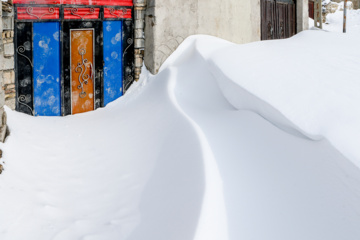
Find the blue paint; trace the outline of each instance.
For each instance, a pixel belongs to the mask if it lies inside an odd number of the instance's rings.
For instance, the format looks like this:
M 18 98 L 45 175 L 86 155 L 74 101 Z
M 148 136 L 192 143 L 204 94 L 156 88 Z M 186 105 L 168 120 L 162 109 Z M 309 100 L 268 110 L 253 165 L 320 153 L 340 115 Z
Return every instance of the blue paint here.
M 61 106 L 60 63 L 60 43 L 59 39 L 60 29 L 60 22 L 44 22 L 42 23 L 33 23 L 33 53 L 34 51 L 33 59 L 34 69 L 33 73 L 34 85 L 34 104 L 35 116 L 61 116 Z
M 122 61 L 122 56 L 123 52 L 122 45 L 122 21 L 103 21 L 103 43 L 104 68 L 104 106 L 122 96 L 123 95 L 122 74 L 123 76 L 122 68 L 123 70 Z

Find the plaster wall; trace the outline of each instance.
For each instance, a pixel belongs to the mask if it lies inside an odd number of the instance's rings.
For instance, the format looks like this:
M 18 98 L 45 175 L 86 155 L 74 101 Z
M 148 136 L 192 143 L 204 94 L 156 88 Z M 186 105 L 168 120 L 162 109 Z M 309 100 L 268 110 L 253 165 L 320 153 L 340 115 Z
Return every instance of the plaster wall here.
M 230 0 L 220 0 L 216 1 L 202 0 L 198 0 L 199 11 L 198 18 L 198 26 L 197 33 L 217 36 L 235 43 L 246 43 L 260 40 L 260 0 L 240 0 L 236 1 Z
M 157 73 L 162 64 L 187 36 L 198 34 L 206 34 L 219 37 L 237 43 L 246 43 L 260 40 L 260 0 L 219 0 L 215 1 L 203 0 L 169 0 L 165 1 L 161 0 L 148 0 L 145 18 L 145 65 L 153 74 Z
M 300 32 L 309 28 L 309 0 L 297 0 L 297 7 L 296 5 L 297 11 L 297 32 Z

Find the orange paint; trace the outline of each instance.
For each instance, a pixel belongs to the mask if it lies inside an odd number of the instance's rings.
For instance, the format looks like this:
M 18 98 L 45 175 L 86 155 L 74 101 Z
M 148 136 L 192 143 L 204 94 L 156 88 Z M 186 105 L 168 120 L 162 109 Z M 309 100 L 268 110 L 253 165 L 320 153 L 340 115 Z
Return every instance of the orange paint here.
M 94 79 L 95 73 L 92 71 L 95 71 L 94 60 L 94 30 L 71 30 L 71 69 L 72 109 L 72 114 L 81 113 L 94 110 Z

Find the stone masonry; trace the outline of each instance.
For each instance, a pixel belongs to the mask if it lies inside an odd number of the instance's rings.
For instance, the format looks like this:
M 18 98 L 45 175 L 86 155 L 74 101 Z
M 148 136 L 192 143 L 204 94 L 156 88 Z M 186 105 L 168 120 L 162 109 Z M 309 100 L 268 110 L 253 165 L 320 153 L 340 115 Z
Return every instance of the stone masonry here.
M 1 1 L 0 4 L 0 46 L 0 86 L 1 84 L 0 93 L 0 142 L 4 142 L 6 134 L 7 129 L 6 120 L 7 122 L 6 113 L 4 110 L 5 98 L 6 92 L 6 88 L 5 83 L 4 74 L 12 71 L 14 76 L 13 68 L 14 70 L 14 62 L 13 57 L 14 53 L 13 46 L 8 44 L 6 36 L 6 31 L 13 26 L 12 18 L 8 21 L 8 12 L 11 8 L 9 9 L 7 3 Z M 15 87 L 13 83 L 13 91 L 15 91 Z M 9 37 L 11 39 L 11 29 Z M 11 85 L 10 81 L 7 82 Z
M 135 43 L 134 47 L 135 49 L 135 78 L 136 82 L 139 79 L 143 62 L 145 44 L 144 27 L 145 23 L 144 21 L 145 17 L 146 5 L 146 0 L 134 0 L 134 6 L 135 14 L 134 12 L 135 29 L 134 33 Z
M 0 57 L 1 59 L 0 73 L 0 77 L 2 80 L 2 89 L 5 95 L 5 105 L 12 109 L 15 109 L 15 99 L 16 95 L 15 88 L 14 58 L 14 44 L 13 40 L 14 36 L 14 31 L 13 27 L 14 25 L 13 16 L 13 12 L 11 2 L 3 2 L 2 11 L 3 9 L 2 18 L 2 53 Z

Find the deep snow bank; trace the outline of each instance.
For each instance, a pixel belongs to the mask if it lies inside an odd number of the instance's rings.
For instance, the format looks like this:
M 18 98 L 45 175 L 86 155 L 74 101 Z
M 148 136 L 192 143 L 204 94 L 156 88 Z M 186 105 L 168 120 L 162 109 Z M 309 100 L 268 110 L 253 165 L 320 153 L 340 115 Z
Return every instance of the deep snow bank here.
M 360 82 L 359 78 L 360 66 L 360 48 L 358 44 L 359 35 L 347 35 L 331 33 L 320 31 L 307 31 L 299 34 L 290 39 L 282 41 L 269 41 L 245 45 L 231 46 L 213 55 L 210 61 L 210 69 L 217 78 L 222 91 L 229 101 L 238 109 L 249 109 L 257 112 L 270 121 L 288 131 L 297 130 L 313 139 L 326 138 L 340 151 L 360 167 L 360 110 L 359 106 L 360 100 Z
M 328 31 L 335 32 L 342 32 L 343 30 L 343 24 L 344 12 L 339 10 L 338 10 L 334 13 L 329 13 L 326 17 L 326 22 L 327 23 L 323 24 L 323 29 Z M 352 10 L 347 10 L 347 33 L 360 33 L 360 9 L 350 9 Z M 341 8 L 343 9 L 343 5 Z
M 279 105 L 271 96 L 279 93 L 281 89 L 267 88 L 251 76 L 258 74 L 259 62 L 250 61 L 244 64 L 242 58 L 252 60 L 251 54 L 261 55 L 260 50 L 272 53 L 271 61 L 279 60 L 268 47 L 280 49 L 296 39 L 238 46 L 212 37 L 198 36 L 187 39 L 167 61 L 157 76 L 143 74 L 140 82 L 134 85 L 126 96 L 105 108 L 89 113 L 61 118 L 33 118 L 8 110 L 11 135 L 6 143 L 0 146 L 4 150 L 5 170 L 0 177 L 0 240 L 75 240 L 79 239 L 90 240 L 236 240 L 243 239 L 268 240 L 339 239 L 356 240 L 360 239 L 360 170 L 324 140 L 314 141 L 293 135 L 274 126 L 281 124 L 291 130 L 319 136 L 301 125 L 303 118 L 296 122 L 288 116 L 287 100 Z M 240 52 L 234 68 L 226 69 L 226 61 L 231 67 L 235 52 Z M 305 33 L 299 38 L 318 38 L 317 33 Z M 228 90 L 229 82 L 233 84 L 234 93 Z M 353 59 L 348 56 L 349 65 Z M 332 69 L 323 63 L 322 67 Z M 317 121 L 310 119 L 310 125 Z M 303 49 L 310 52 L 311 47 Z

